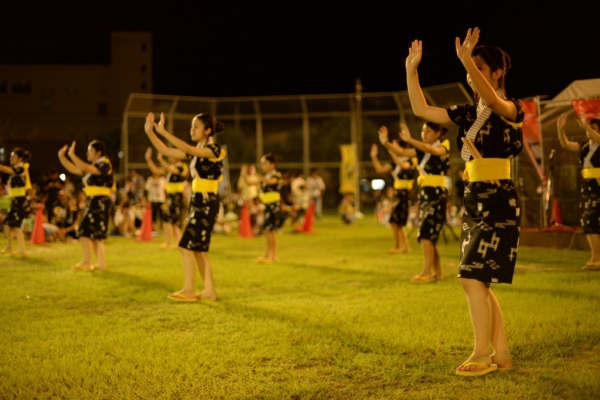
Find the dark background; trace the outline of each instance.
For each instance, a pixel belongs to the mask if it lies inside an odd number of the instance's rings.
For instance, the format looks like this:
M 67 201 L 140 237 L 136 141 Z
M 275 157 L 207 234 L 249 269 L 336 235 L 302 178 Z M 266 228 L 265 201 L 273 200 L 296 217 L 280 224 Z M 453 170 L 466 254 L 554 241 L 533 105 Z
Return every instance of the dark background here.
M 354 91 L 355 78 L 360 78 L 365 92 L 406 90 L 404 60 L 412 39 L 422 39 L 425 55 L 419 71 L 423 87 L 465 81 L 465 73 L 454 52 L 454 37 L 463 37 L 469 27 L 479 26 L 482 32 L 480 43 L 498 45 L 510 54 L 514 65 L 507 78 L 508 96 L 522 98 L 538 95 L 553 97 L 574 80 L 597 78 L 600 71 L 599 43 L 600 3 L 572 1 L 557 6 L 546 2 L 516 1 L 443 2 L 394 2 L 390 6 L 372 2 L 289 2 L 119 1 L 101 2 L 58 2 L 39 4 L 13 1 L 2 6 L 0 28 L 0 63 L 66 63 L 85 64 L 108 63 L 110 56 L 110 32 L 114 30 L 139 30 L 153 32 L 153 57 L 154 93 L 161 94 L 218 97 L 297 94 L 350 93 Z

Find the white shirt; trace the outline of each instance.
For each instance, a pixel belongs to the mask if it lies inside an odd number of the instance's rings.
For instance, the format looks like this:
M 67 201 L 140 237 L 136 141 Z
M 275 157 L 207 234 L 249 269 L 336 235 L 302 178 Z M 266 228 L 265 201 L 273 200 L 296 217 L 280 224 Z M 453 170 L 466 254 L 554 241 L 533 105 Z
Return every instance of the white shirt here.
M 147 201 L 154 203 L 163 203 L 166 199 L 165 189 L 166 185 L 166 179 L 162 176 L 157 179 L 156 180 L 153 176 L 149 176 L 146 181 L 145 188 L 147 192 Z

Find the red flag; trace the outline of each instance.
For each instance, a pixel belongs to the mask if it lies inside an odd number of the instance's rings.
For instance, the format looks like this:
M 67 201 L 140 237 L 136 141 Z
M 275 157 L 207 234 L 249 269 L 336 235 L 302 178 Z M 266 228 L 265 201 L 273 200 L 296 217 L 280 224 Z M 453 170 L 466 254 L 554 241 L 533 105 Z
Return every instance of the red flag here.
M 526 142 L 536 143 L 540 143 L 540 134 L 538 121 L 537 108 L 537 102 L 534 100 L 521 100 L 522 105 L 525 112 L 525 115 L 522 127 L 523 137 Z
M 578 117 L 581 118 L 585 113 L 586 117 L 586 122 L 589 123 L 591 119 L 600 118 L 600 98 L 595 98 L 593 99 L 576 99 L 572 100 L 572 104 Z

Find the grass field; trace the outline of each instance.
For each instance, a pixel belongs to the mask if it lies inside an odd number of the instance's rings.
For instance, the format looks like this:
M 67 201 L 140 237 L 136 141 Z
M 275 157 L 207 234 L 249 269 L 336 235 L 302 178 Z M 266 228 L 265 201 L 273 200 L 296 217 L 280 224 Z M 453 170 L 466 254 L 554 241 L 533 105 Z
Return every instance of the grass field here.
M 266 265 L 253 262 L 264 251 L 265 237 L 241 238 L 235 234 L 214 236 L 210 251 L 219 302 L 173 303 L 165 295 L 182 287 L 182 268 L 178 250 L 159 250 L 161 236 L 148 243 L 112 236 L 106 243 L 108 272 L 73 272 L 69 267 L 80 260 L 81 250 L 79 244 L 28 245 L 28 257 L 0 256 L 0 399 L 540 399 L 600 399 L 600 272 L 585 272 L 581 268 L 590 256 L 588 251 L 520 247 L 514 284 L 493 286 L 503 308 L 516 369 L 496 372 L 475 379 L 456 376 L 453 370 L 471 354 L 473 337 L 465 297 L 456 278 L 459 244 L 448 234 L 448 243 L 440 240 L 439 247 L 446 280 L 425 285 L 410 284 L 409 279 L 420 271 L 422 256 L 414 233 L 411 237 L 412 254 L 388 255 L 392 234 L 369 214 L 348 227 L 331 214 L 314 223 L 314 234 L 297 234 L 288 228 L 278 237 L 279 263 Z M 7 243 L 2 234 L 0 249 Z

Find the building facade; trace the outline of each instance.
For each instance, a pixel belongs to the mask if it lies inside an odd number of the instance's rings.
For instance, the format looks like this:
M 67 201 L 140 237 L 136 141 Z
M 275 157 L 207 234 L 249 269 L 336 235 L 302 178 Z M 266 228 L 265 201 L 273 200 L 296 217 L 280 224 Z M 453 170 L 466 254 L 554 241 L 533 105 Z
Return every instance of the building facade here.
M 22 147 L 32 153 L 31 171 L 32 179 L 53 168 L 62 169 L 57 157 L 58 150 L 64 145 L 77 140 L 77 154 L 83 158 L 88 141 L 98 138 L 105 140 L 110 148 L 118 152 L 123 113 L 130 93 L 152 93 L 152 37 L 150 32 L 111 32 L 111 56 L 107 64 L 85 65 L 61 64 L 0 64 L 0 163 L 8 165 L 11 148 Z M 118 154 L 112 154 L 113 163 L 117 164 Z

